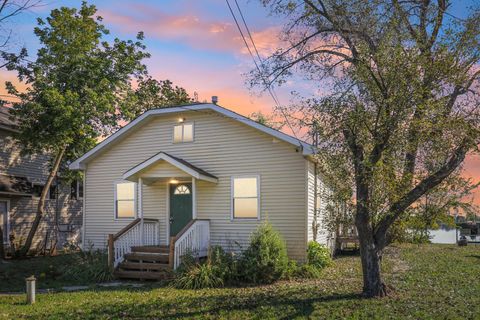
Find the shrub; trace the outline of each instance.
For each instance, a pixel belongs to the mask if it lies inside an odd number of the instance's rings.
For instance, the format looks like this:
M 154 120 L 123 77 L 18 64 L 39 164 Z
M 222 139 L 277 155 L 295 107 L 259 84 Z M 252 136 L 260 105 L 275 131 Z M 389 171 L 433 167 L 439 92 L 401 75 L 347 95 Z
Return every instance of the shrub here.
M 242 277 L 244 281 L 257 284 L 260 283 L 271 283 L 285 276 L 288 272 L 289 262 L 285 243 L 278 232 L 268 223 L 264 223 L 257 228 L 251 237 L 249 246 L 243 253 L 240 263 Z
M 208 260 L 209 258 L 210 263 L 218 267 L 218 271 L 220 276 L 226 284 L 231 283 L 238 279 L 238 265 L 237 261 L 231 253 L 226 253 L 221 246 L 214 246 L 210 248 L 209 255 Z
M 314 241 L 310 241 L 308 244 L 307 253 L 307 264 L 315 267 L 319 269 L 322 269 L 330 265 L 331 265 L 332 261 L 330 251 L 327 247 Z
M 185 289 L 192 289 L 211 288 L 222 287 L 227 283 L 232 282 L 236 277 L 236 262 L 231 255 L 227 253 L 219 246 L 211 247 L 206 261 L 203 263 L 196 261 L 192 254 L 182 257 L 182 264 L 177 270 L 176 278 L 173 282 L 173 285 L 178 288 Z
M 173 284 L 176 288 L 183 289 L 193 289 L 212 288 L 221 287 L 224 285 L 224 281 L 219 274 L 218 267 L 208 261 L 205 263 L 197 263 L 193 265 L 187 267 L 177 274 L 176 278 L 174 279 Z
M 284 279 L 288 280 L 296 278 L 298 275 L 299 267 L 296 261 L 294 260 L 289 260 L 287 268 L 283 276 L 282 275 L 282 279 Z
M 113 275 L 108 265 L 108 256 L 104 251 L 96 250 L 89 251 L 82 251 L 76 254 L 72 254 L 72 263 L 64 267 L 62 278 L 66 280 L 71 279 L 82 282 L 89 282 L 93 281 L 98 282 L 103 282 L 113 280 Z

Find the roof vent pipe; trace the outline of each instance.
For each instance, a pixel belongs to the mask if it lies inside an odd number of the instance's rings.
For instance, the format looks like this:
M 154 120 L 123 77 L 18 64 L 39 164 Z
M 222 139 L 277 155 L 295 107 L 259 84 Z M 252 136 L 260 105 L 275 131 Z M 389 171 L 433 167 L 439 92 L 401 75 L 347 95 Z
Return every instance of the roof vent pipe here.
M 218 102 L 218 96 L 212 96 L 212 102 L 213 104 L 217 104 Z

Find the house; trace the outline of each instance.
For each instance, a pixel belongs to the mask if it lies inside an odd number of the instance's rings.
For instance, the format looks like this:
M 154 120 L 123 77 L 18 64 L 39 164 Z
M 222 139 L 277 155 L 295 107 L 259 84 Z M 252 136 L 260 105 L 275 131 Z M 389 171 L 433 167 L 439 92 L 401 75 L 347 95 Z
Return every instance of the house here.
M 121 269 L 120 275 L 129 276 L 129 271 L 146 271 L 145 261 L 163 263 L 175 268 L 184 252 L 191 251 L 205 256 L 209 245 L 219 245 L 228 250 L 239 251 L 247 246 L 251 234 L 262 221 L 268 220 L 281 234 L 285 240 L 290 257 L 302 261 L 306 259 L 307 242 L 313 239 L 315 204 L 321 216 L 325 213 L 324 202 L 315 199 L 315 188 L 325 188 L 320 178 L 315 179 L 314 149 L 311 145 L 212 103 L 198 103 L 192 105 L 162 108 L 148 111 L 106 139 L 70 165 L 70 169 L 84 171 L 85 184 L 84 197 L 85 205 L 83 243 L 91 243 L 96 248 L 109 248 L 111 262 Z M 316 240 L 328 245 L 331 240 L 324 225 L 320 222 Z
M 15 121 L 10 118 L 9 108 L 0 106 L 0 223 L 3 233 L 3 243 L 8 249 L 24 243 L 36 213 L 39 196 L 47 179 L 48 174 L 50 157 L 45 154 L 25 155 L 21 154 L 21 149 L 15 142 L 13 135 L 17 130 Z M 41 250 L 49 250 L 53 247 L 60 248 L 69 243 L 74 243 L 80 240 L 80 234 L 82 218 L 82 195 L 83 191 L 82 184 L 77 182 L 67 183 L 58 178 L 50 189 L 46 204 L 46 215 L 42 220 L 38 231 L 34 239 L 32 247 Z

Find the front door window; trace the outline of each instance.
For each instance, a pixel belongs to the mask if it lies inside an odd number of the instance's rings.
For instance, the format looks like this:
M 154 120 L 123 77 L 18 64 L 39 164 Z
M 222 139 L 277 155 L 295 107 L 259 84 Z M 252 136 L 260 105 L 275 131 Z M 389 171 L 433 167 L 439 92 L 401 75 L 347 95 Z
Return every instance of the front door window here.
M 180 184 L 170 184 L 170 236 L 174 236 L 178 234 L 192 219 L 192 183 L 182 183 Z

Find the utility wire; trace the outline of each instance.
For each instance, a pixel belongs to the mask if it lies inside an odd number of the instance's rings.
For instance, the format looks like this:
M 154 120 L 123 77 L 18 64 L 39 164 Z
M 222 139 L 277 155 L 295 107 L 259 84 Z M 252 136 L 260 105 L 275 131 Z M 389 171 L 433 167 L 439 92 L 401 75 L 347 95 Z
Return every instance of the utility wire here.
M 247 49 L 254 63 L 256 68 L 261 76 L 265 86 L 266 86 L 269 93 L 278 109 L 280 110 L 286 121 L 286 122 L 293 134 L 300 144 L 302 144 L 302 142 L 297 136 L 295 131 L 283 109 L 280 104 L 275 92 L 263 75 L 263 73 L 257 62 L 253 53 L 247 41 L 238 21 L 228 0 L 225 0 L 232 16 L 240 34 Z M 234 0 L 237 8 L 239 12 L 244 25 L 249 37 L 250 41 L 251 41 L 259 61 L 263 67 L 263 63 L 250 31 L 246 22 L 243 14 L 238 4 L 237 0 Z

